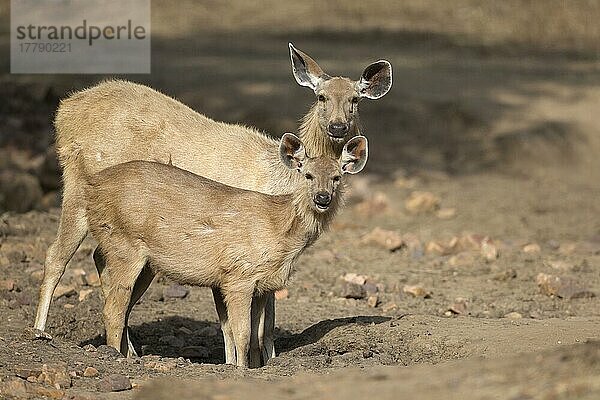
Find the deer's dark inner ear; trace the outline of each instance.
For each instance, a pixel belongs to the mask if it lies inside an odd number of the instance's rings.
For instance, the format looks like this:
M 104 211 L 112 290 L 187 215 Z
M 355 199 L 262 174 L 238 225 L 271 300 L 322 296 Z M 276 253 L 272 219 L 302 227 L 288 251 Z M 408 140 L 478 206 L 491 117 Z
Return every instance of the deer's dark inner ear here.
M 284 165 L 291 169 L 300 169 L 306 157 L 306 154 L 304 146 L 300 139 L 296 136 L 290 133 L 285 133 L 282 137 L 280 144 L 279 151 L 280 159 Z
M 323 80 L 331 79 L 311 57 L 296 48 L 290 43 L 289 44 L 290 54 L 293 74 L 298 84 L 316 90 L 319 84 Z
M 363 72 L 360 79 L 357 83 L 359 92 L 362 97 L 366 97 L 372 99 L 378 99 L 385 95 L 390 89 L 392 85 L 392 71 L 391 64 L 387 61 L 381 60 L 367 66 Z

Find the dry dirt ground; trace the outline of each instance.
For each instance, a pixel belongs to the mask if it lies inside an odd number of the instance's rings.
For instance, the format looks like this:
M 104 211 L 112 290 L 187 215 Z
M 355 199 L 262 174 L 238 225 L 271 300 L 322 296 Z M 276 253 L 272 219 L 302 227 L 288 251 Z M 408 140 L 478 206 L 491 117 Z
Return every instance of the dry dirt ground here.
M 289 70 L 286 42 L 290 40 L 313 56 L 330 73 L 357 77 L 365 65 L 382 57 L 394 65 L 394 88 L 383 100 L 361 103 L 361 117 L 372 149 L 365 174 L 353 178 L 348 204 L 330 231 L 301 257 L 293 284 L 277 303 L 276 346 L 280 355 L 263 368 L 246 371 L 223 365 L 223 345 L 209 289 L 181 288 L 162 278 L 155 282 L 132 314 L 133 338 L 141 357 L 126 360 L 104 345 L 101 317 L 102 298 L 91 258 L 94 242 L 87 238 L 61 280 L 62 295 L 52 303 L 47 330 L 54 339 L 30 341 L 26 327 L 32 327 L 45 252 L 57 229 L 59 208 L 0 216 L 0 397 L 105 399 L 230 398 L 397 398 L 402 395 L 417 398 L 600 399 L 600 145 L 598 107 L 600 103 L 600 72 L 595 54 L 464 43 L 438 33 L 368 31 L 351 33 L 246 35 L 243 41 L 233 33 L 153 40 L 153 75 L 126 77 L 152 85 L 216 119 L 252 124 L 275 135 L 296 129 L 296 122 L 312 101 L 312 94 L 295 84 Z M 0 117 L 0 139 L 7 155 L 20 159 L 43 154 L 51 141 L 50 115 L 59 97 L 102 79 L 96 76 L 2 76 L 0 82 L 5 91 Z M 104 392 L 111 373 L 127 376 L 134 389 L 117 392 Z M 0 48 L 7 49 L 7 36 L 0 36 Z M 7 58 L 0 65 L 7 72 Z

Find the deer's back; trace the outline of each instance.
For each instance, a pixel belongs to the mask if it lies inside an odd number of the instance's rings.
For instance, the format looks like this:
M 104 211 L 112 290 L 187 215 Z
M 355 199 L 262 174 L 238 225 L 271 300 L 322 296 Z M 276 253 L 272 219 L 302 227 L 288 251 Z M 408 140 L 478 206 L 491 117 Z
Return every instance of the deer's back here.
M 198 113 L 181 103 L 146 86 L 124 81 L 106 81 L 98 85 L 74 94 L 61 102 L 55 121 L 57 150 L 66 175 L 72 173 L 84 179 L 109 166 L 134 160 L 156 161 L 166 163 L 171 160 L 174 165 L 201 175 L 233 186 L 271 193 L 287 193 L 282 189 L 269 190 L 270 186 L 282 175 L 281 166 L 275 163 L 278 143 L 254 129 L 242 126 L 214 121 Z

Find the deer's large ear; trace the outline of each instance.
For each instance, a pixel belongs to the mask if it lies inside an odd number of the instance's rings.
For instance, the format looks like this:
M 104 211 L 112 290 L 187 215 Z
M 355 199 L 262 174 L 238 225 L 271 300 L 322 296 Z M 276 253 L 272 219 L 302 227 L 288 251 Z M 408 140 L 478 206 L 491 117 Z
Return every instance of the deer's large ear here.
M 279 148 L 280 159 L 284 165 L 290 169 L 299 170 L 306 158 L 306 152 L 303 144 L 298 137 L 291 133 L 286 133 L 282 136 Z
M 315 91 L 321 82 L 330 79 L 330 76 L 326 74 L 312 58 L 303 52 L 295 48 L 292 43 L 289 43 L 289 47 L 293 74 L 295 79 L 299 85 L 308 87 Z
M 361 97 L 365 97 L 371 99 L 378 99 L 384 96 L 390 89 L 392 85 L 392 68 L 390 63 L 385 60 L 380 60 L 366 67 L 357 83 L 359 94 L 360 92 Z
M 368 142 L 366 137 L 362 136 L 356 136 L 347 142 L 343 149 L 340 159 L 340 165 L 342 173 L 355 174 L 359 173 L 365 167 L 368 157 Z

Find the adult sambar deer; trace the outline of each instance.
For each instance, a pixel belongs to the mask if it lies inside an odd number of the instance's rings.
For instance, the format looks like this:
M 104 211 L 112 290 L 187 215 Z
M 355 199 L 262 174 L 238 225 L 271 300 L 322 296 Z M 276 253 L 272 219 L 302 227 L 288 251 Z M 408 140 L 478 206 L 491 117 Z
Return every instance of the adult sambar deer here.
M 214 121 L 196 112 L 179 102 L 143 85 L 118 80 L 103 82 L 96 86 L 74 94 L 61 102 L 55 120 L 57 153 L 63 172 L 63 193 L 62 212 L 55 241 L 48 247 L 34 328 L 44 331 L 53 293 L 69 261 L 87 234 L 86 201 L 82 191 L 90 176 L 110 166 L 134 160 L 167 161 L 171 159 L 176 166 L 194 173 L 231 186 L 271 194 L 288 194 L 300 178 L 279 163 L 278 142 L 253 128 Z M 342 77 L 332 77 L 325 73 L 313 59 L 290 44 L 289 47 L 294 77 L 299 84 L 313 89 L 317 99 L 303 119 L 298 134 L 312 157 L 324 155 L 339 157 L 345 142 L 359 134 L 358 102 L 361 98 L 378 99 L 388 92 L 392 84 L 392 70 L 389 62 L 381 60 L 367 66 L 358 81 Z M 273 343 L 274 317 L 274 298 L 270 297 L 259 334 L 259 343 L 252 342 L 250 347 L 259 346 L 263 349 L 265 361 L 275 355 Z M 148 269 L 143 269 L 139 276 L 133 291 L 130 308 L 153 280 L 154 274 Z M 225 321 L 223 298 L 219 290 L 215 289 L 213 293 L 220 320 Z M 103 267 L 102 257 L 95 252 L 96 265 L 100 273 Z M 129 341 L 130 354 L 136 353 Z
M 103 315 L 106 331 L 107 344 L 127 355 L 129 344 L 123 335 L 133 289 L 139 274 L 145 269 L 163 274 L 180 283 L 211 287 L 223 294 L 227 318 L 223 325 L 226 356 L 238 366 L 258 366 L 261 355 L 259 349 L 252 349 L 248 358 L 251 337 L 258 341 L 258 321 L 263 313 L 267 296 L 287 286 L 297 258 L 326 229 L 342 203 L 342 178 L 345 173 L 355 174 L 363 169 L 369 153 L 365 136 L 357 136 L 346 142 L 339 160 L 330 156 L 308 157 L 300 139 L 292 134 L 286 134 L 281 138 L 280 151 L 281 164 L 301 179 L 288 195 L 269 195 L 228 186 L 169 165 L 144 161 L 132 161 L 110 167 L 91 177 L 86 188 L 87 218 L 90 232 L 98 242 L 98 250 L 106 263 L 101 278 L 105 301 Z M 251 307 L 254 296 L 255 300 L 255 316 L 251 319 Z

